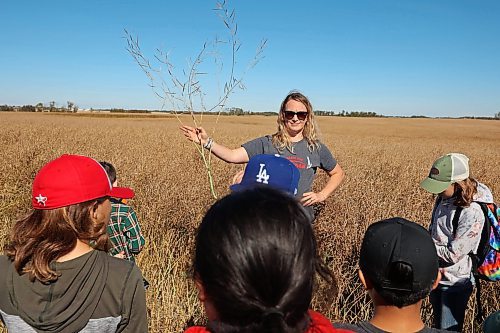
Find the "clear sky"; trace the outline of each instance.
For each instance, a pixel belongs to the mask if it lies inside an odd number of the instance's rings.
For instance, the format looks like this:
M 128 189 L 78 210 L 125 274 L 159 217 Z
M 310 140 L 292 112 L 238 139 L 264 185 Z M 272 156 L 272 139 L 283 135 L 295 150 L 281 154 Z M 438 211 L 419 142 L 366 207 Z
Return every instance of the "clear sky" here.
M 237 54 L 237 74 L 244 70 L 262 39 L 268 39 L 263 60 L 244 77 L 245 90 L 238 90 L 230 96 L 227 106 L 254 111 L 277 111 L 284 96 L 292 89 L 298 89 L 310 98 L 316 110 L 370 111 L 385 115 L 468 116 L 491 116 L 500 111 L 500 0 L 353 0 L 295 1 L 231 0 L 226 7 L 235 9 L 241 47 Z M 195 57 L 205 42 L 226 37 L 228 31 L 214 10 L 216 1 L 199 0 L 167 1 L 56 0 L 44 1 L 0 0 L 0 104 L 17 105 L 56 102 L 60 106 L 71 100 L 81 108 L 119 108 L 160 109 L 162 104 L 148 85 L 148 79 L 127 51 L 124 28 L 138 37 L 144 54 L 153 61 L 156 47 L 169 52 L 179 77 L 190 59 Z M 224 84 L 224 79 L 215 75 L 216 67 L 210 57 L 201 68 L 208 72 L 202 82 L 208 105 L 218 95 L 217 87 Z M 229 53 L 220 48 L 220 56 L 226 70 L 230 63 Z

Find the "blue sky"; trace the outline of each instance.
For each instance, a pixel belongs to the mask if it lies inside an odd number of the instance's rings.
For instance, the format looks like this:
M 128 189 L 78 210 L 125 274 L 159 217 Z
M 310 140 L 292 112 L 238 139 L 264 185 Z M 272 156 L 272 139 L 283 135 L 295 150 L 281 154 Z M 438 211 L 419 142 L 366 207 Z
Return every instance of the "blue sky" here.
M 309 96 L 316 110 L 370 111 L 385 115 L 473 116 L 492 116 L 500 110 L 500 2 L 495 0 L 476 1 L 446 0 L 414 0 L 290 1 L 232 0 L 226 6 L 235 9 L 241 47 L 237 54 L 237 75 L 243 72 L 262 39 L 268 39 L 263 60 L 244 77 L 245 90 L 238 90 L 230 96 L 227 105 L 253 111 L 277 111 L 284 96 L 292 89 L 297 89 Z M 73 100 L 81 108 L 122 108 L 159 109 L 162 104 L 148 85 L 148 79 L 127 51 L 124 29 L 138 37 L 144 54 L 153 61 L 156 47 L 168 52 L 179 76 L 190 58 L 194 58 L 204 43 L 227 36 L 227 30 L 214 11 L 216 1 L 133 1 L 129 0 L 115 1 L 30 1 L 0 0 L 0 104 L 17 105 L 56 102 L 59 106 Z M 202 81 L 207 104 L 214 103 L 230 62 L 229 53 L 222 46 L 219 53 L 225 69 L 218 77 L 213 59 L 208 58 L 201 67 L 208 72 Z

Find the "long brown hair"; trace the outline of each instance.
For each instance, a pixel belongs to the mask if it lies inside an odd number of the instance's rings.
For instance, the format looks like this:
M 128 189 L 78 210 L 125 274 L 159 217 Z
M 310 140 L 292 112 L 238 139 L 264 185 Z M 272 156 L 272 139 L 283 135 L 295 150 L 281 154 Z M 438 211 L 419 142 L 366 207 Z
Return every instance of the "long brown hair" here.
M 19 274 L 27 273 L 32 281 L 36 279 L 44 283 L 56 281 L 59 275 L 50 267 L 50 263 L 71 251 L 75 246 L 77 239 L 91 244 L 95 249 L 107 251 L 109 247 L 109 238 L 106 232 L 106 222 L 97 223 L 91 216 L 91 211 L 95 206 L 104 202 L 107 198 L 98 199 L 50 210 L 33 210 L 15 223 L 10 235 L 10 240 L 5 247 L 5 253 L 14 263 L 16 269 Z
M 280 110 L 277 121 L 278 129 L 276 133 L 272 135 L 272 143 L 278 150 L 282 151 L 286 149 L 293 153 L 292 145 L 289 134 L 286 129 L 286 120 L 284 117 L 284 112 L 288 101 L 293 100 L 300 102 L 305 106 L 308 113 L 302 134 L 307 141 L 309 150 L 313 151 L 319 147 L 319 141 L 317 135 L 317 126 L 314 119 L 314 114 L 312 105 L 307 97 L 301 93 L 296 91 L 293 91 L 287 95 L 281 104 Z
M 466 178 L 468 179 L 454 183 L 454 194 L 455 198 L 454 205 L 464 207 L 468 207 L 472 203 L 474 195 L 477 193 L 477 184 L 478 184 L 476 180 L 472 178 Z

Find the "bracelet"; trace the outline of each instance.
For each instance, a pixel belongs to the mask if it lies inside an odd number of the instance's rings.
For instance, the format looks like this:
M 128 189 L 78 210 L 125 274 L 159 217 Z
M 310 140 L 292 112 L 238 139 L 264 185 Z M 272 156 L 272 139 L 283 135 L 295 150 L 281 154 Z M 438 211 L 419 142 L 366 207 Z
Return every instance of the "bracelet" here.
M 214 142 L 212 138 L 208 138 L 207 142 L 203 145 L 204 148 L 210 150 L 212 148 L 213 142 Z

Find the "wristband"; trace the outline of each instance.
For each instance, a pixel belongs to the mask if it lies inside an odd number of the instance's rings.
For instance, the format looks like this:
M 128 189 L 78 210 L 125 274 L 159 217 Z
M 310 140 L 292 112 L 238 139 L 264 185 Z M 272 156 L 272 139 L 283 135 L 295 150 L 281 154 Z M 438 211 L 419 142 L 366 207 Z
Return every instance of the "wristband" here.
M 212 148 L 213 142 L 214 142 L 212 138 L 208 138 L 207 142 L 203 145 L 204 148 L 210 150 Z

